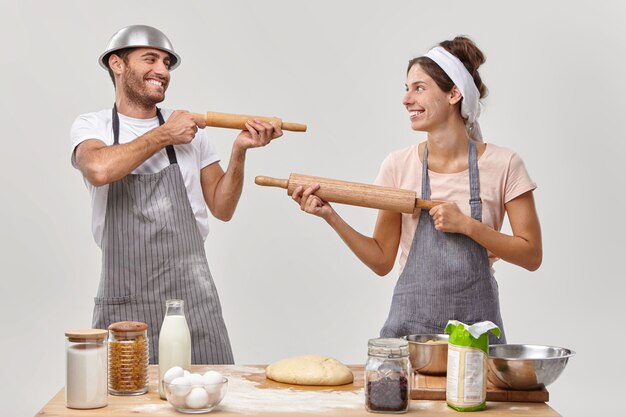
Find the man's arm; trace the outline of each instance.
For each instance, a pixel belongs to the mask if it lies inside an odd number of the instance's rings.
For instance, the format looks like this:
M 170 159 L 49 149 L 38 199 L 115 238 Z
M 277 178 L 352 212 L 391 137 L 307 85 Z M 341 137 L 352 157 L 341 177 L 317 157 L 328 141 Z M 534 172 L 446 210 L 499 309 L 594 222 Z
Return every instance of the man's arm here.
M 242 192 L 246 150 L 267 145 L 271 140 L 282 136 L 282 130 L 269 123 L 256 120 L 251 120 L 245 123 L 247 130 L 242 131 L 235 140 L 227 169 L 225 173 L 217 162 L 201 169 L 201 183 L 205 201 L 213 216 L 222 221 L 229 221 L 233 216 Z
M 101 186 L 118 180 L 126 176 L 154 154 L 166 146 L 172 144 L 181 144 L 190 143 L 194 138 L 198 128 L 203 128 L 207 125 L 200 119 L 196 120 L 191 113 L 183 111 L 176 111 L 170 117 L 165 124 L 148 132 L 128 143 L 112 146 L 108 146 L 99 139 L 89 139 L 82 142 L 77 146 L 75 152 L 76 166 L 93 186 Z

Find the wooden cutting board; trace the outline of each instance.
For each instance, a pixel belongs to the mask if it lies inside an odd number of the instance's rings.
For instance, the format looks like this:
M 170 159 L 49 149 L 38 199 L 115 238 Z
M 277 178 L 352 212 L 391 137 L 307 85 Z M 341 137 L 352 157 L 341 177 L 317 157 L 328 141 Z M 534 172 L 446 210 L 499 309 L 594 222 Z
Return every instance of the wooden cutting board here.
M 432 376 L 416 374 L 414 378 L 411 393 L 411 399 L 418 400 L 446 400 L 446 376 Z M 525 391 L 515 390 L 508 390 L 495 387 L 491 382 L 487 382 L 487 401 L 502 402 L 545 402 L 549 401 L 549 393 L 545 387 L 540 390 Z

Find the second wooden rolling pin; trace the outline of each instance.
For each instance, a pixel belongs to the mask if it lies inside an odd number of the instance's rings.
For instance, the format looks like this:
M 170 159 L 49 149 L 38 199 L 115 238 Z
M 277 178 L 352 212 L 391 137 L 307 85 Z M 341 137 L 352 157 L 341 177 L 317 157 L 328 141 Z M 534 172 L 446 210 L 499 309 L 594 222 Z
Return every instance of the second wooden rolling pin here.
M 233 114 L 213 112 L 208 112 L 205 114 L 194 113 L 195 116 L 204 120 L 208 126 L 244 130 L 246 121 L 256 119 L 272 123 L 278 126 L 283 130 L 301 132 L 305 132 L 308 127 L 304 124 L 283 122 L 281 118 L 238 114 Z
M 440 201 L 418 199 L 415 191 L 337 180 L 292 173 L 288 179 L 278 179 L 259 175 L 255 179 L 255 183 L 262 186 L 272 186 L 286 189 L 290 197 L 298 186 L 308 187 L 318 183 L 321 187 L 314 194 L 325 201 L 406 213 L 413 213 L 416 208 L 423 209 L 430 209 L 443 202 Z

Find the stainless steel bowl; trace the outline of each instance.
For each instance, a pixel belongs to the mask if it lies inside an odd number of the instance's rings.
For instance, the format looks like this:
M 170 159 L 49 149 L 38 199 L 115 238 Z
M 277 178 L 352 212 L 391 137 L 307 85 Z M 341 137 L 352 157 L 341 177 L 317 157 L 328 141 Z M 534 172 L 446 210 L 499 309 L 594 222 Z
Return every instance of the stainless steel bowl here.
M 444 334 L 417 334 L 402 337 L 409 342 L 409 352 L 411 364 L 414 370 L 422 374 L 431 375 L 445 375 L 447 370 L 448 340 L 448 335 Z
M 559 347 L 539 345 L 502 344 L 489 346 L 488 371 L 488 379 L 497 387 L 505 389 L 522 390 L 531 390 L 540 389 L 554 382 L 560 375 L 564 369 L 570 357 L 574 356 L 575 352 L 569 349 Z

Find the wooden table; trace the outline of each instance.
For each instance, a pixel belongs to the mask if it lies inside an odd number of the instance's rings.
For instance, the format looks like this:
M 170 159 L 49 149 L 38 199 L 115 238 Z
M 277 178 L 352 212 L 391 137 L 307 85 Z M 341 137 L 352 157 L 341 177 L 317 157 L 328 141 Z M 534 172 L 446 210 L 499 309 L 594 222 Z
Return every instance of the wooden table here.
M 261 416 L 279 415 L 284 417 L 297 416 L 366 416 L 371 417 L 375 415 L 366 411 L 363 388 L 363 366 L 349 366 L 355 377 L 354 383 L 336 387 L 323 387 L 297 386 L 275 382 L 265 378 L 264 366 L 256 365 L 247 366 L 233 365 L 193 365 L 192 372 L 203 373 L 210 369 L 217 370 L 229 379 L 228 391 L 223 401 L 209 414 L 219 416 L 240 416 L 244 415 Z M 182 416 L 166 401 L 160 399 L 157 391 L 158 365 L 150 366 L 149 374 L 150 382 L 148 393 L 140 396 L 108 396 L 108 406 L 99 409 L 85 410 L 70 409 L 65 407 L 65 392 L 62 388 L 39 412 L 36 416 L 80 416 L 84 417 L 101 416 L 130 417 L 153 416 Z M 560 415 L 545 403 L 513 402 L 487 402 L 487 410 L 479 412 L 478 416 L 558 417 Z M 412 400 L 408 415 L 446 416 L 460 414 L 446 405 L 445 401 L 421 400 Z

